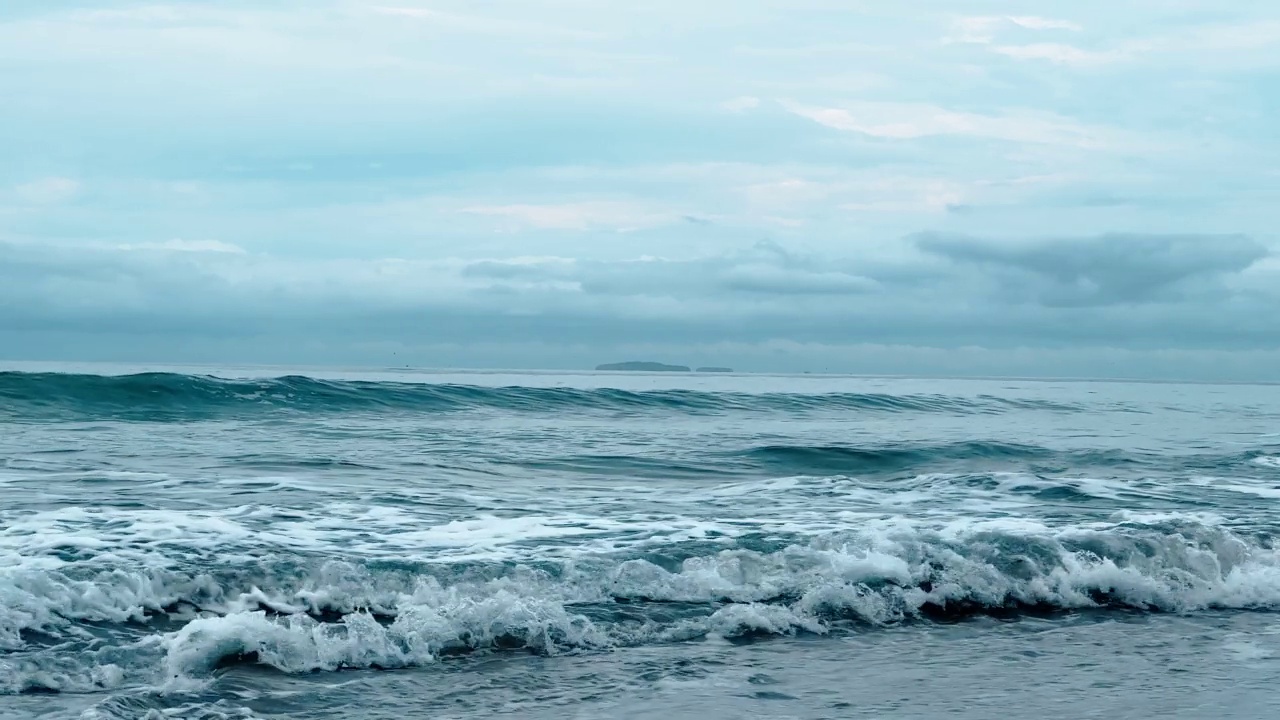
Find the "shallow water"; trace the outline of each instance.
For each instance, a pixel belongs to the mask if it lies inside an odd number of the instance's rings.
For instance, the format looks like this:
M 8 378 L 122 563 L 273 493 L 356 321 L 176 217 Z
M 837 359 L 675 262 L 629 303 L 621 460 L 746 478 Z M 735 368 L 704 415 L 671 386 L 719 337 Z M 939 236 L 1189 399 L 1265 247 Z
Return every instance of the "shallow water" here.
M 696 375 L 440 373 L 229 369 L 133 374 L 133 369 L 67 368 L 55 374 L 28 367 L 0 380 L 0 709 L 2 717 L 367 718 L 528 716 L 533 717 L 988 717 L 998 712 L 1055 717 L 1256 717 L 1270 715 L 1280 639 L 1280 555 L 1273 546 L 1280 486 L 1280 386 Z

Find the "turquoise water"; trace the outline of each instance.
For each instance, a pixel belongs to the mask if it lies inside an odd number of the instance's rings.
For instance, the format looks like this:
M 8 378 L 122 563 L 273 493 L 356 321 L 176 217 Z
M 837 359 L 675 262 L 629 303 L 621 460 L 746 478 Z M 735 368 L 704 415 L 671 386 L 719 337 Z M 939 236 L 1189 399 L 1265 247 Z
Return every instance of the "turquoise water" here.
M 25 368 L 0 375 L 0 717 L 364 718 L 443 717 L 988 717 L 998 712 L 1055 717 L 1260 717 L 1276 710 L 1270 687 L 1280 667 L 1280 557 L 1272 539 L 1280 523 L 1280 387 L 1003 380 L 926 380 L 808 376 L 444 373 L 354 370 Z

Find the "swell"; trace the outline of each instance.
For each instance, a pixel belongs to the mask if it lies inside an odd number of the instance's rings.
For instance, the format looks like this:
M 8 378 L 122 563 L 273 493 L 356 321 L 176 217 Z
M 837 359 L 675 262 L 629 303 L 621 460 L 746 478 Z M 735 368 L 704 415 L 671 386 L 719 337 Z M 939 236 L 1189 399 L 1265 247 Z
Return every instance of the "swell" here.
M 902 441 L 853 445 L 825 444 L 770 444 L 723 451 L 711 451 L 679 458 L 594 454 L 581 454 L 546 458 L 505 460 L 501 462 L 531 469 L 628 477 L 664 478 L 833 476 L 856 476 L 860 478 L 907 473 L 1018 471 L 1046 475 L 1099 471 L 1110 474 L 1126 471 L 1162 472 L 1176 476 L 1190 472 L 1209 475 L 1238 470 L 1252 476 L 1280 471 L 1280 449 L 1267 448 L 1231 453 L 1179 454 L 1140 450 L 1106 449 L 1056 449 L 1042 445 L 988 440 L 965 440 L 947 443 Z
M 112 419 L 157 421 L 285 411 L 316 412 L 387 411 L 446 412 L 473 409 L 489 409 L 519 412 L 602 412 L 624 413 L 669 412 L 701 414 L 736 412 L 853 412 L 987 414 L 1021 410 L 1075 412 L 1084 410 L 1080 406 L 1036 400 L 916 394 L 846 393 L 808 394 L 782 393 L 759 394 L 681 390 L 634 391 L 608 388 L 588 389 L 521 387 L 487 387 L 451 384 L 327 380 L 295 375 L 260 379 L 232 379 L 170 373 L 146 373 L 118 376 L 51 373 L 0 372 L 0 419 Z
M 1038 445 L 993 441 L 972 440 L 949 443 L 893 443 L 866 447 L 831 445 L 773 445 L 757 447 L 738 453 L 739 458 L 771 472 L 806 474 L 836 473 L 850 474 L 915 470 L 926 468 L 934 470 L 974 467 L 1031 465 L 1034 469 L 1104 467 L 1135 465 L 1156 460 L 1158 456 L 1113 450 L 1083 450 L 1061 451 Z

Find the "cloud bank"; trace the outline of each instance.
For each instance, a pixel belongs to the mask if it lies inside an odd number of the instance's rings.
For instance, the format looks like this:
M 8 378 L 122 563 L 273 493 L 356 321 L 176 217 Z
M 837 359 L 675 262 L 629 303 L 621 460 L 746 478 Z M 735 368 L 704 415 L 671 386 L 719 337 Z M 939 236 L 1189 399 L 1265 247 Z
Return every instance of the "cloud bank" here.
M 932 372 L 979 373 L 1021 353 L 1096 353 L 1259 352 L 1273 350 L 1280 325 L 1280 264 L 1259 243 L 1240 236 L 1140 235 L 1007 240 L 923 233 L 903 240 L 898 254 L 856 258 L 802 254 L 766 242 L 732 253 L 685 259 L 646 257 L 618 261 L 549 257 L 489 259 L 343 259 L 302 261 L 252 254 L 213 243 L 94 246 L 1 245 L 0 302 L 12 310 L 0 319 L 0 336 L 53 345 L 72 337 L 101 351 L 99 359 L 141 360 L 157 351 L 169 359 L 202 360 L 187 350 L 225 344 L 242 361 L 313 362 L 311 347 L 348 362 L 440 364 L 440 354 L 487 366 L 517 365 L 510 353 L 536 345 L 553 366 L 586 367 L 630 349 L 718 358 L 757 370 L 801 370 L 818 363 L 828 370 L 883 372 L 922 364 Z M 866 364 L 865 347 L 896 348 L 896 360 Z M 959 356 L 938 355 L 943 348 L 968 348 L 971 367 Z M 254 342 L 265 358 L 249 352 Z
M 565 0 L 500 0 L 483 8 L 458 0 L 247 2 L 91 0 L 67 4 L 11 2 L 0 13 L 0 356 L 18 358 L 581 367 L 635 357 L 753 369 L 1278 379 L 1280 143 L 1272 131 L 1280 15 L 1264 5 L 1048 3 L 1029 15 L 1015 3 L 987 3 L 976 13 L 936 0 L 891 7 L 822 0 L 656 3 L 619 7 Z

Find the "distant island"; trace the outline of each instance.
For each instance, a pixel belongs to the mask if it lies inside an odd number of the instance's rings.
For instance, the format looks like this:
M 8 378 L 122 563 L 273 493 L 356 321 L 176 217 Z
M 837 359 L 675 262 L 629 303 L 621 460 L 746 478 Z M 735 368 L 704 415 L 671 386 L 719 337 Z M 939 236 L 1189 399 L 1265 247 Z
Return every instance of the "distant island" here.
M 600 365 L 596 367 L 596 371 L 619 371 L 642 372 L 691 372 L 691 367 L 676 365 L 671 365 L 655 362 L 631 361 L 627 362 Z
M 691 372 L 706 373 L 733 373 L 733 368 L 713 366 L 698 367 L 696 371 L 687 366 L 679 365 L 672 365 L 663 363 L 647 361 L 630 361 L 618 363 L 603 364 L 596 367 L 597 371 L 657 372 L 678 372 L 687 373 Z

